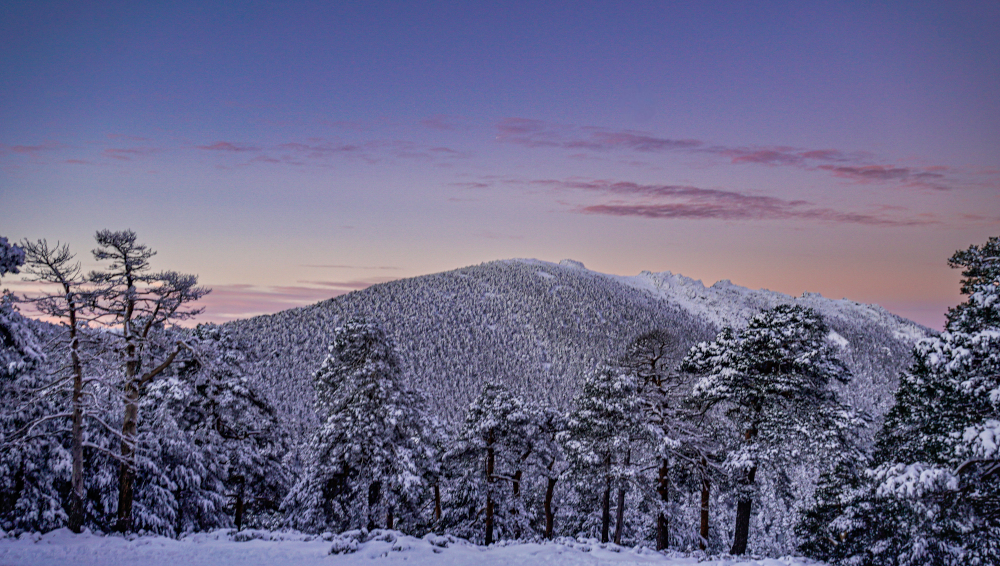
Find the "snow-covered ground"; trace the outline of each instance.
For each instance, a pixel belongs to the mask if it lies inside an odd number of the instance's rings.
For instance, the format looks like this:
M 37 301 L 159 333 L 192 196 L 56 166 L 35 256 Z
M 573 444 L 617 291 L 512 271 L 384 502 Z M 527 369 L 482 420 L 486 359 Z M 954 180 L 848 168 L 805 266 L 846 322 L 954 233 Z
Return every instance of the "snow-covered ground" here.
M 392 531 L 374 531 L 366 536 L 359 532 L 332 537 L 311 537 L 299 534 L 258 531 L 245 531 L 235 534 L 230 529 L 192 535 L 177 540 L 158 536 L 128 537 L 73 534 L 66 528 L 42 535 L 28 534 L 0 539 L 0 565 L 105 566 L 264 566 L 331 566 L 397 564 L 420 566 L 527 566 L 538 565 L 571 566 L 610 565 L 618 566 L 656 564 L 671 566 L 701 564 L 713 566 L 799 566 L 820 564 L 803 558 L 762 559 L 685 557 L 681 555 L 667 556 L 645 548 L 634 549 L 566 539 L 544 544 L 526 543 L 498 544 L 488 548 L 474 545 L 460 539 L 430 535 L 417 539 Z

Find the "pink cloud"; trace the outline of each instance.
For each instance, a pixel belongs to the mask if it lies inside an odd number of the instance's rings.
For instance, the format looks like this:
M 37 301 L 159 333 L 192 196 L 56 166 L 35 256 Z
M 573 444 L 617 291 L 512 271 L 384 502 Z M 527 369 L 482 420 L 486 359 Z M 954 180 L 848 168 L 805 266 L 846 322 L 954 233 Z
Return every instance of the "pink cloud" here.
M 907 187 L 940 191 L 950 191 L 952 187 L 944 183 L 947 179 L 946 175 L 937 171 L 947 170 L 947 168 L 935 167 L 918 168 L 877 165 L 855 166 L 841 166 L 821 165 L 817 168 L 831 172 L 834 176 L 852 180 L 859 183 L 872 183 L 897 182 Z
M 259 151 L 259 148 L 243 144 L 223 141 L 220 141 L 210 145 L 195 146 L 199 149 L 217 151 L 239 152 L 252 151 Z
M 344 281 L 298 281 L 298 283 L 313 285 L 317 285 L 323 287 L 337 289 L 345 291 L 357 290 L 366 288 L 374 284 L 386 282 L 396 279 L 392 277 L 379 277 L 367 279 Z
M 159 148 L 150 148 L 108 148 L 103 150 L 102 152 L 105 156 L 126 161 L 131 160 L 132 157 L 137 156 L 143 156 L 159 152 Z
M 796 219 L 826 222 L 884 226 L 909 226 L 933 224 L 938 222 L 936 218 L 925 216 L 902 217 L 886 215 L 884 210 L 870 213 L 845 212 L 822 207 L 805 200 L 792 200 L 720 189 L 708 189 L 685 185 L 640 184 L 631 182 L 581 179 L 551 180 L 525 181 L 509 180 L 501 182 L 518 185 L 540 186 L 563 191 L 583 191 L 614 200 L 605 203 L 575 207 L 573 211 L 579 213 L 638 217 L 656 219 L 715 219 L 740 221 L 786 219 Z
M 939 165 L 916 168 L 874 163 L 871 155 L 865 152 L 848 152 L 835 149 L 807 149 L 782 146 L 705 146 L 704 142 L 694 139 L 673 139 L 642 132 L 560 124 L 533 119 L 511 117 L 496 123 L 498 141 L 529 147 L 546 147 L 597 152 L 616 151 L 628 151 L 650 153 L 689 152 L 714 154 L 728 158 L 731 164 L 753 164 L 771 166 L 788 166 L 811 171 L 825 171 L 838 177 L 867 182 L 901 183 L 905 186 L 949 190 L 942 183 L 945 179 L 944 172 L 956 172 L 951 168 Z M 585 156 L 582 152 L 572 156 Z
M 0 153 L 30 154 L 35 154 L 55 150 L 62 149 L 66 147 L 65 145 L 55 142 L 43 142 L 45 143 L 34 145 L 10 145 L 0 144 Z
M 148 138 L 136 136 L 120 134 L 107 134 L 107 138 L 112 139 L 118 139 L 128 141 L 149 141 Z
M 304 264 L 302 267 L 330 269 L 341 269 L 364 270 L 399 270 L 399 267 L 391 266 L 363 266 L 340 264 Z
M 345 293 L 331 290 L 308 287 L 287 286 L 261 287 L 249 285 L 212 285 L 212 292 L 200 301 L 205 310 L 194 322 L 221 322 L 265 314 L 270 314 L 291 308 L 304 306 Z
M 616 150 L 620 149 L 644 152 L 668 151 L 694 148 L 702 145 L 702 141 L 690 139 L 677 140 L 657 137 L 647 133 L 628 130 L 616 131 L 590 127 L 585 128 L 556 124 L 539 120 L 511 117 L 500 121 L 496 126 L 499 132 L 498 140 L 530 147 L 559 147 L 569 149 L 582 149 L 600 151 Z
M 763 149 L 759 150 L 730 150 L 723 152 L 732 158 L 732 163 L 754 163 L 772 165 L 787 165 L 800 164 L 804 159 L 801 155 L 792 153 L 786 151 L 771 149 Z
M 391 280 L 391 278 L 378 277 L 369 279 L 338 282 L 332 281 L 306 282 L 316 284 L 321 286 L 258 286 L 237 284 L 231 285 L 209 285 L 213 291 L 199 302 L 206 310 L 190 323 L 207 322 L 220 322 L 279 312 L 283 310 L 304 306 L 345 294 L 351 291 L 365 288 L 373 284 Z
M 578 211 L 587 214 L 600 214 L 618 216 L 631 216 L 658 219 L 706 219 L 739 220 L 799 219 L 835 223 L 843 223 L 882 226 L 917 226 L 937 223 L 935 221 L 916 218 L 905 220 L 900 220 L 868 214 L 848 213 L 822 208 L 801 209 L 791 203 L 764 203 L 761 207 L 729 206 L 724 203 L 697 202 L 653 204 L 606 204 L 583 207 Z
M 570 141 L 565 143 L 565 147 L 574 149 L 579 148 L 601 150 L 627 149 L 636 151 L 647 152 L 667 151 L 694 148 L 702 145 L 702 141 L 690 139 L 677 140 L 657 137 L 633 132 L 599 132 L 591 132 L 587 139 Z
M 455 130 L 456 126 L 453 122 L 451 118 L 445 115 L 434 115 L 420 121 L 421 125 L 427 128 L 436 130 L 449 131 Z

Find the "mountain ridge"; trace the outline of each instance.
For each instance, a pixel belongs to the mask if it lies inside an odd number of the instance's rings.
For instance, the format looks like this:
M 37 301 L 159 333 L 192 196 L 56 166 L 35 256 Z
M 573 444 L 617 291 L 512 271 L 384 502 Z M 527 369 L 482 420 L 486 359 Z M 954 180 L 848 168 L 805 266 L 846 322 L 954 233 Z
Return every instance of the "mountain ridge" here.
M 334 328 L 349 317 L 359 316 L 379 321 L 397 345 L 410 384 L 424 393 L 431 408 L 449 429 L 455 427 L 486 379 L 500 379 L 529 399 L 567 409 L 584 376 L 598 364 L 619 357 L 632 339 L 649 330 L 664 328 L 680 339 L 674 362 L 694 343 L 712 339 L 723 326 L 741 327 L 757 312 L 781 304 L 799 304 L 817 309 L 831 328 L 830 342 L 837 344 L 855 379 L 839 391 L 848 402 L 879 420 L 891 404 L 898 373 L 910 363 L 912 344 L 933 332 L 876 305 L 829 299 L 811 292 L 795 297 L 773 291 L 748 289 L 724 280 L 710 286 L 670 271 L 624 276 L 598 273 L 571 259 L 555 263 L 534 259 L 505 259 L 443 272 L 387 282 L 307 306 L 229 323 L 251 346 L 251 361 L 262 385 L 302 433 L 313 424 L 311 375 L 323 360 Z

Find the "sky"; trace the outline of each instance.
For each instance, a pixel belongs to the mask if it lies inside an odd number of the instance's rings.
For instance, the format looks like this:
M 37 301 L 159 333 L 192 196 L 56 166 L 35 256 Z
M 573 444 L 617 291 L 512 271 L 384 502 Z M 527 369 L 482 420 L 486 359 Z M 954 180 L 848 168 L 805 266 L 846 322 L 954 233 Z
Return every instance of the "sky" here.
M 1000 231 L 1000 2 L 590 2 L 252 2 L 0 2 L 0 236 L 68 242 L 86 269 L 97 267 L 90 254 L 97 229 L 131 229 L 157 253 L 152 266 L 195 274 L 214 291 L 204 299 L 202 321 L 222 321 L 300 306 L 377 283 L 507 258 L 576 259 L 595 271 L 619 274 L 671 271 L 711 284 L 718 280 L 797 295 L 806 291 L 878 305 L 933 328 L 943 327 L 945 309 L 960 302 L 958 272 L 947 267 L 947 257 Z M 28 286 L 8 276 L 2 285 L 18 291 Z

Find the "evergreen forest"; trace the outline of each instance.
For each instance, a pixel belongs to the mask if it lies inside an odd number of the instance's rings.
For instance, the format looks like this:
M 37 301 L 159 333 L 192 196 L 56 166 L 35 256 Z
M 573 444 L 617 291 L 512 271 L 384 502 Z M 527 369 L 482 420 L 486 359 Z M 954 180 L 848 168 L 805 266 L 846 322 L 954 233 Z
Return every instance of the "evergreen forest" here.
M 36 281 L 44 291 L 22 296 L 5 289 L 0 304 L 0 530 L 13 534 L 68 528 L 74 532 L 159 534 L 172 537 L 218 529 L 289 529 L 311 534 L 390 529 L 418 536 L 433 532 L 484 544 L 570 537 L 712 555 L 802 555 L 835 565 L 1000 564 L 1000 239 L 995 237 L 941 259 L 962 273 L 963 302 L 949 311 L 944 332 L 929 330 L 874 306 L 810 295 L 793 297 L 721 283 L 708 287 L 669 272 L 625 278 L 594 273 L 576 262 L 504 261 L 378 285 L 308 307 L 226 324 L 193 324 L 208 289 L 193 275 L 160 269 L 153 250 L 131 231 L 100 230 L 90 253 L 101 268 L 86 274 L 68 244 L 0 239 L 0 277 Z

